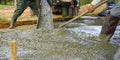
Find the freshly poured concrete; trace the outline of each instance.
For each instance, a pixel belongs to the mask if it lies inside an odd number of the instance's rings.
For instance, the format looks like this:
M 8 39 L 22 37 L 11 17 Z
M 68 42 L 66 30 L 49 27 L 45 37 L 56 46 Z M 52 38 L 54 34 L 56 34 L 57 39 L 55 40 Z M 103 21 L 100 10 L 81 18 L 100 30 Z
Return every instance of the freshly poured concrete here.
M 81 27 L 72 28 L 68 28 L 60 29 L 62 28 L 51 30 L 47 30 L 41 29 L 35 30 L 37 29 L 31 30 L 16 31 L 4 33 L 0 34 L 0 56 L 3 60 L 5 59 L 9 59 L 10 57 L 9 50 L 10 50 L 9 46 L 9 42 L 12 40 L 16 40 L 17 44 L 17 59 L 24 60 L 41 60 L 45 59 L 56 60 L 114 60 L 112 59 L 117 49 L 116 48 L 116 47 L 111 44 L 104 38 L 99 38 L 98 36 L 100 32 L 101 27 L 99 26 L 85 26 Z

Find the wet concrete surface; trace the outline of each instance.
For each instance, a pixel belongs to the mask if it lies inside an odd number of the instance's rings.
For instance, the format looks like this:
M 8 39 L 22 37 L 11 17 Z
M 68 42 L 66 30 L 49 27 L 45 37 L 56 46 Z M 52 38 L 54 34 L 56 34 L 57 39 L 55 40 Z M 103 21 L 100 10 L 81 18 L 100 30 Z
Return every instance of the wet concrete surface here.
M 115 42 L 110 43 L 106 40 L 103 38 L 99 38 L 99 34 L 101 29 L 101 26 L 93 26 L 81 23 L 80 23 L 78 27 L 73 26 L 71 28 L 69 24 L 66 28 L 61 29 L 60 27 L 58 30 L 58 28 L 51 30 L 37 29 L 29 30 L 15 31 L 11 32 L 3 33 L 0 34 L 0 58 L 3 60 L 9 60 L 10 56 L 10 52 L 9 43 L 11 40 L 16 40 L 17 44 L 17 60 L 113 60 L 113 57 L 117 50 L 116 44 L 117 45 L 119 44 L 113 43 Z M 115 34 L 111 39 L 113 42 L 113 40 L 116 41 L 115 37 L 116 38 L 119 38 L 120 34 L 120 27 L 118 26 Z M 116 55 L 118 56 L 120 54 Z M 115 57 L 117 58 L 119 57 Z

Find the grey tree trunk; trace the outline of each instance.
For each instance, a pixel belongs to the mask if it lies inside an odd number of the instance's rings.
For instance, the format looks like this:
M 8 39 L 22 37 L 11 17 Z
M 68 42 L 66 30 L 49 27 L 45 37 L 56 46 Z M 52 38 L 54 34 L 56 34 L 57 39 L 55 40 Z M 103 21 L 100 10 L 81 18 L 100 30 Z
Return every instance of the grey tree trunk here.
M 40 7 L 41 5 L 41 10 L 37 24 L 37 28 L 41 28 L 49 30 L 53 29 L 53 21 L 52 14 L 52 10 L 50 6 L 47 1 L 48 0 L 41 0 L 41 4 Z
M 16 9 L 17 6 L 17 2 L 19 1 L 15 0 L 14 1 L 14 6 Z

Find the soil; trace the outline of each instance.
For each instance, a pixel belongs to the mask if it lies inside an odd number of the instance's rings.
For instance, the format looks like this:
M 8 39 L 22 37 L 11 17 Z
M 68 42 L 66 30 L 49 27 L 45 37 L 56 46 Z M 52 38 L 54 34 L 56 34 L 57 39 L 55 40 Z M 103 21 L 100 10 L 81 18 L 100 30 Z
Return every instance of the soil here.
M 8 8 L 0 9 L 0 18 L 6 20 L 7 21 L 11 21 L 11 19 L 13 15 L 15 8 L 14 7 L 10 7 Z M 37 20 L 37 17 L 35 16 L 31 16 L 30 8 L 28 7 L 18 19 L 17 21 L 21 20 L 19 21 L 32 20 Z

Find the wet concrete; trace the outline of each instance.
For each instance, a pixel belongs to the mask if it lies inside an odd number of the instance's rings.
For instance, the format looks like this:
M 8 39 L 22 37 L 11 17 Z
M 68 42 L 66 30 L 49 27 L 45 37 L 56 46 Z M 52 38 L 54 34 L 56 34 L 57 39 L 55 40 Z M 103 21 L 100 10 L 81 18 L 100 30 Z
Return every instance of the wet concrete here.
M 105 38 L 99 38 L 99 34 L 101 29 L 101 26 L 92 26 L 88 24 L 83 23 L 79 23 L 74 26 L 75 24 L 73 23 L 72 25 L 68 25 L 68 26 L 62 29 L 61 28 L 57 29 L 57 28 L 53 30 L 39 29 L 29 30 L 15 31 L 11 32 L 3 33 L 0 34 L 0 58 L 3 60 L 9 60 L 10 56 L 9 42 L 12 40 L 16 40 L 17 44 L 17 60 L 113 60 L 113 55 L 116 60 L 119 56 L 119 54 L 114 55 L 116 52 L 117 48 L 116 43 L 112 42 L 112 44 L 108 42 Z M 120 31 L 119 33 L 120 28 L 119 25 L 118 27 L 115 34 L 112 38 L 111 40 L 117 41 L 113 39 L 117 37 L 115 36 L 120 36 Z

